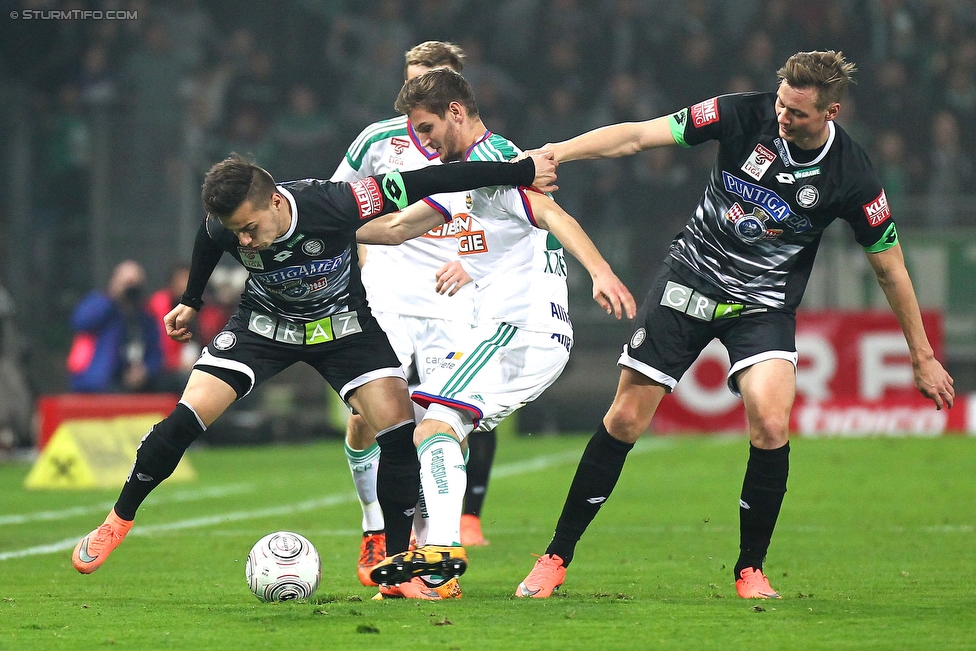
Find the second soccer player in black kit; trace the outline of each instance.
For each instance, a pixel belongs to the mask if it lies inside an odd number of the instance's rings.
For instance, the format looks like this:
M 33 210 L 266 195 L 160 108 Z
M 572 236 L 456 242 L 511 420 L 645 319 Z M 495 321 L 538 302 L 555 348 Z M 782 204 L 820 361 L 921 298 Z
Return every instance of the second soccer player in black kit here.
M 733 570 L 737 594 L 744 598 L 779 598 L 761 570 L 786 490 L 789 462 L 788 430 L 795 393 L 795 317 L 824 229 L 837 218 L 848 222 L 871 265 L 907 340 L 917 388 L 939 408 L 953 405 L 952 379 L 934 356 L 926 335 L 885 193 L 865 153 L 834 120 L 855 67 L 838 52 L 796 53 L 778 72 L 780 83 L 777 92 L 734 94 L 713 98 L 661 118 L 604 127 L 547 147 L 560 163 L 577 159 L 618 157 L 669 144 L 689 147 L 712 139 L 720 142 L 717 158 L 702 199 L 683 231 L 673 241 L 670 252 L 636 319 L 635 330 L 618 361 L 622 373 L 613 403 L 584 451 L 549 548 L 515 592 L 520 597 L 548 597 L 563 581 L 580 537 L 614 488 L 629 450 L 649 425 L 660 402 L 714 337 L 728 349 L 731 363 L 727 386 L 745 402 L 751 446 L 740 498 L 740 554 Z
M 134 464 L 117 502 L 103 524 L 80 541 L 72 554 L 73 567 L 85 574 L 95 571 L 130 531 L 137 510 L 150 492 L 173 472 L 186 449 L 228 406 L 267 379 L 300 360 L 314 367 L 375 431 L 380 448 L 377 495 L 386 520 L 388 550 L 392 553 L 406 551 L 420 484 L 419 463 L 413 442 L 414 416 L 400 362 L 369 309 L 357 261 L 356 230 L 373 218 L 398 210 L 429 195 L 495 185 L 535 185 L 541 189 L 554 189 L 555 166 L 549 154 L 518 163 L 464 163 L 368 177 L 349 184 L 308 179 L 277 184 L 267 171 L 235 155 L 213 166 L 206 176 L 201 197 L 208 215 L 196 238 L 187 288 L 179 304 L 163 319 L 168 335 L 179 341 L 190 340 L 189 324 L 202 304 L 201 296 L 210 276 L 225 250 L 250 271 L 238 311 L 203 351 L 173 412 L 150 430 L 138 448 Z

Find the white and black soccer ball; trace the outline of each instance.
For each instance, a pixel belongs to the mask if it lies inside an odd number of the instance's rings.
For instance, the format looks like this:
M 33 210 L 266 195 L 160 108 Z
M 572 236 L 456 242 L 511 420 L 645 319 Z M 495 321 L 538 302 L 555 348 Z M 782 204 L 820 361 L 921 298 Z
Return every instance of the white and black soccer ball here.
M 246 577 L 251 590 L 262 602 L 273 602 L 309 598 L 318 588 L 321 576 L 321 562 L 318 552 L 307 539 L 294 532 L 280 531 L 264 536 L 254 545 L 248 556 L 246 566 Z

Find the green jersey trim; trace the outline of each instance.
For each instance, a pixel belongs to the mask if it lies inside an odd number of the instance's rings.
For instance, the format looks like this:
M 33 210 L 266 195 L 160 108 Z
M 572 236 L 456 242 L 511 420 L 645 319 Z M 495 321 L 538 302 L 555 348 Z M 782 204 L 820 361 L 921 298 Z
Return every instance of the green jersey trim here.
M 686 108 L 669 116 L 668 121 L 671 132 L 674 139 L 677 144 L 682 147 L 687 148 L 692 147 L 684 140 L 684 129 L 688 119 L 688 109 Z
M 408 137 L 407 119 L 404 115 L 374 123 L 365 128 L 349 147 L 345 154 L 346 160 L 354 170 L 359 171 L 365 157 L 371 146 L 380 141 L 397 136 Z
M 446 398 L 453 398 L 460 392 L 465 389 L 477 374 L 500 349 L 509 344 L 517 331 L 516 327 L 506 323 L 501 323 L 492 337 L 478 345 L 472 353 L 453 374 L 442 388 L 440 395 Z
M 885 231 L 883 236 L 874 244 L 868 247 L 863 247 L 866 253 L 878 253 L 889 249 L 895 246 L 899 242 L 895 224 L 892 222 Z
M 518 149 L 509 141 L 502 136 L 493 133 L 490 137 L 476 144 L 473 148 L 468 156 L 467 161 L 505 162 L 517 157 L 519 153 Z

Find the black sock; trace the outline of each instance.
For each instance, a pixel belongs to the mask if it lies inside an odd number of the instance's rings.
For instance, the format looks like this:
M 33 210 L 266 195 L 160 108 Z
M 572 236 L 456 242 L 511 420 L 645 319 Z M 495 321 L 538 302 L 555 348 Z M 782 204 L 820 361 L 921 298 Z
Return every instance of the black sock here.
M 611 493 L 618 479 L 627 455 L 634 445 L 626 443 L 612 437 L 602 423 L 587 445 L 582 456 L 557 525 L 553 539 L 545 553 L 559 555 L 567 568 L 572 559 L 576 545 L 587 527 Z
M 479 516 L 483 507 L 497 443 L 496 431 L 493 429 L 487 432 L 472 432 L 468 437 L 468 447 L 469 457 L 466 465 L 467 479 L 463 513 Z
M 135 462 L 123 487 L 115 507 L 116 514 L 124 520 L 133 520 L 137 510 L 152 490 L 173 473 L 187 448 L 205 429 L 191 408 L 181 402 L 174 409 L 165 419 L 153 426 L 150 431 L 143 439 L 137 450 Z
M 789 442 L 785 446 L 772 450 L 766 450 L 750 446 L 750 454 L 740 499 L 740 554 L 734 569 L 734 576 L 737 580 L 742 569 L 750 567 L 761 570 L 768 549 L 785 493 L 789 469 Z
M 415 423 L 411 420 L 379 433 L 376 438 L 380 448 L 380 455 L 376 483 L 376 494 L 382 510 L 385 522 L 387 552 L 388 556 L 408 550 L 411 529 L 420 491 L 420 464 L 413 438 Z

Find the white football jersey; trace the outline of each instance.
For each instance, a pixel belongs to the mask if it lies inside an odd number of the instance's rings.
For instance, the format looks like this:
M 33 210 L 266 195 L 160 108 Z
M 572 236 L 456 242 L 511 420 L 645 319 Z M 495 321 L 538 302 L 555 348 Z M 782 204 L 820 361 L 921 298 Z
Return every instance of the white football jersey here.
M 466 192 L 438 195 L 427 200 L 453 219 L 438 230 L 456 238 L 461 263 L 474 281 L 476 318 L 479 325 L 489 322 L 505 322 L 523 329 L 572 338 L 572 327 L 568 310 L 567 270 L 562 245 L 548 231 L 536 226 L 526 194 L 529 190 L 507 186 L 495 186 Z M 489 132 L 469 150 L 466 160 L 504 161 L 516 157 L 520 151 L 505 138 Z
M 397 246 L 367 245 L 365 262 L 362 268 L 362 281 L 366 288 L 369 306 L 376 311 L 473 323 L 473 287 L 464 286 L 453 296 L 440 295 L 435 291 L 436 273 L 446 262 L 459 259 L 454 236 L 435 230 Z M 397 170 L 409 171 L 440 163 L 437 153 L 424 148 L 405 115 L 372 124 L 365 128 L 349 147 L 342 161 L 332 176 L 331 181 L 352 181 Z

